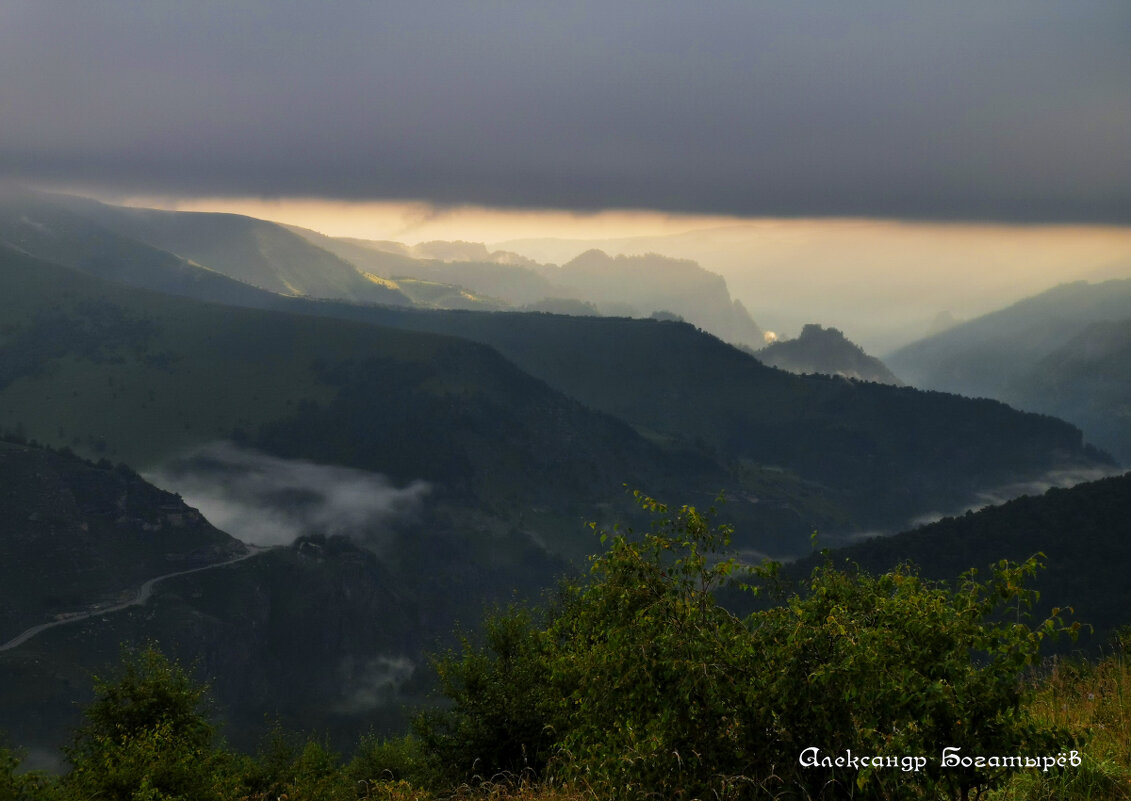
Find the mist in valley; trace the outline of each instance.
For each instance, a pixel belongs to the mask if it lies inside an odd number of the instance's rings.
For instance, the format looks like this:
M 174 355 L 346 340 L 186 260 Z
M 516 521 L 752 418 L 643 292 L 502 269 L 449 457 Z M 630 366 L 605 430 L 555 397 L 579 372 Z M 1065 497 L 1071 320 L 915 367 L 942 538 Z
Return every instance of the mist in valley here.
M 177 455 L 144 476 L 160 488 L 180 494 L 187 504 L 198 509 L 214 526 L 247 543 L 260 546 L 288 545 L 303 535 L 345 536 L 372 549 L 381 547 L 391 526 L 412 519 L 432 489 L 426 481 L 415 481 L 397 488 L 383 475 L 335 465 L 322 465 L 302 460 L 284 459 L 224 441 L 200 446 Z

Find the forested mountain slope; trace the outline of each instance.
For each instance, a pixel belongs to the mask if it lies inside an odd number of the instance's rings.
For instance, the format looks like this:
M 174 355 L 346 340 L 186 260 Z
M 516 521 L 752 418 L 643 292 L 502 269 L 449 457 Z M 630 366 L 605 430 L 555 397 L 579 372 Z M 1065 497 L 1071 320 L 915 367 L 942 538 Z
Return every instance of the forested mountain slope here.
M 919 514 L 960 509 L 977 502 L 979 494 L 1056 470 L 1080 471 L 1082 477 L 1113 469 L 1111 459 L 1086 447 L 1078 429 L 1047 416 L 1020 413 L 1000 403 L 822 376 L 796 376 L 760 364 L 755 358 L 687 325 L 666 321 L 575 317 L 541 314 L 485 314 L 354 308 L 319 303 L 301 307 L 312 312 L 375 320 L 390 326 L 446 333 L 489 344 L 524 370 L 591 407 L 623 419 L 654 440 L 700 442 L 747 473 L 753 487 L 791 479 L 798 493 L 817 492 L 816 501 L 831 503 L 859 526 L 897 529 Z
M 829 557 L 835 565 L 853 563 L 870 572 L 883 572 L 904 561 L 914 563 L 925 577 L 949 580 L 974 567 L 984 576 L 991 565 L 1004 558 L 1018 563 L 1039 552 L 1046 566 L 1032 582 L 1042 595 L 1034 615 L 1047 614 L 1052 607 L 1073 608 L 1072 618 L 1095 628 L 1084 635 L 1078 646 L 1094 648 L 1104 645 L 1113 629 L 1131 624 L 1131 586 L 1126 579 L 1131 569 L 1131 473 L 1075 485 L 1070 489 L 1053 488 L 1041 495 L 1027 496 L 956 517 L 951 517 L 890 537 L 876 538 L 830 552 Z M 796 578 L 824 560 L 823 556 L 814 556 L 790 566 L 787 572 Z M 1067 640 L 1059 645 L 1065 651 L 1075 646 Z

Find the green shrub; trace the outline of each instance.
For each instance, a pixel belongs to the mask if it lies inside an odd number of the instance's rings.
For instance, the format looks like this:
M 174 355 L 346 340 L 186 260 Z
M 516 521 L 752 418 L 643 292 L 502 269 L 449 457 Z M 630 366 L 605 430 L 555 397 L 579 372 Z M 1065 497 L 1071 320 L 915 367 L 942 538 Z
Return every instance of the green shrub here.
M 421 714 L 413 726 L 428 752 L 433 756 L 435 769 L 450 780 L 488 781 L 500 775 L 516 776 L 528 772 L 540 772 L 545 768 L 553 743 L 554 692 L 550 685 L 551 667 L 546 631 L 538 627 L 531 611 L 515 607 L 486 618 L 482 645 L 474 645 L 466 636 L 459 651 L 452 651 L 434 660 L 442 693 L 452 702 L 449 708 Z
M 1035 596 L 1023 586 L 1038 564 L 998 564 L 985 582 L 968 573 L 956 587 L 930 585 L 905 568 L 876 577 L 819 568 L 802 591 L 783 604 L 740 619 L 716 603 L 713 591 L 739 569 L 735 562 L 721 557 L 732 532 L 690 506 L 674 510 L 640 495 L 638 499 L 658 519 L 651 532 L 641 537 L 614 533 L 608 551 L 593 560 L 590 580 L 567 587 L 547 626 L 539 627 L 530 613 L 511 612 L 488 620 L 486 644 L 439 660 L 442 686 L 454 704 L 424 743 L 468 776 L 482 766 L 512 770 L 521 764 L 605 798 L 963 798 L 1006 779 L 1005 767 L 941 767 L 943 748 L 956 748 L 961 756 L 1054 756 L 1073 742 L 1064 732 L 1037 723 L 1025 709 L 1021 671 L 1036 660 L 1042 639 L 1064 629 L 1057 616 L 1030 627 L 1021 619 Z M 834 766 L 848 752 L 883 759 L 884 768 L 869 763 Z M 812 765 L 801 764 L 805 753 L 816 755 Z
M 84 711 L 85 720 L 66 752 L 73 767 L 61 784 L 69 797 L 127 799 L 131 801 L 160 801 L 164 799 L 226 799 L 234 797 L 236 778 L 229 755 L 215 744 L 213 728 L 202 706 L 205 689 L 194 684 L 184 670 L 151 647 L 139 653 L 126 655 L 118 675 L 111 680 L 95 679 L 95 699 Z
M 560 694 L 557 774 L 590 787 L 601 797 L 666 797 L 727 795 L 750 775 L 772 743 L 773 718 L 768 708 L 759 702 L 754 644 L 744 623 L 715 602 L 712 592 L 735 570 L 733 561 L 714 559 L 714 553 L 729 544 L 730 530 L 711 528 L 708 517 L 687 506 L 672 513 L 663 505 L 641 496 L 641 504 L 660 517 L 652 531 L 638 540 L 616 534 L 607 552 L 593 561 L 590 581 L 567 591 L 562 611 L 550 627 L 553 684 Z
M 416 787 L 426 787 L 436 785 L 440 777 L 428 751 L 420 739 L 411 735 L 394 738 L 380 738 L 370 735 L 361 739 L 353 757 L 346 768 L 347 775 L 355 783 L 389 783 L 406 782 Z
M 255 757 L 241 757 L 240 762 L 240 791 L 237 797 L 250 801 L 274 801 L 278 799 L 303 799 L 307 801 L 353 801 L 357 796 L 352 782 L 341 762 L 340 756 L 322 742 L 286 731 L 276 724 L 265 737 Z
M 0 738 L 0 801 L 49 801 L 55 797 L 55 783 L 47 776 L 39 772 L 24 773 L 18 772 L 22 762 L 22 754 L 5 746 Z

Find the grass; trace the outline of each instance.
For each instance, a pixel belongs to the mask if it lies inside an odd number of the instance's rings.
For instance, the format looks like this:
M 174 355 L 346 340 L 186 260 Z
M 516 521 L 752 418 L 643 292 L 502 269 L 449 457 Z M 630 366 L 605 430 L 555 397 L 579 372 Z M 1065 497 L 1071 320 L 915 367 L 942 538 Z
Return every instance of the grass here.
M 1123 646 L 1099 662 L 1057 660 L 1047 675 L 1040 680 L 1030 708 L 1041 722 L 1063 728 L 1075 737 L 1082 760 L 1082 765 L 1058 773 L 1018 772 L 1009 784 L 990 797 L 995 801 L 1054 801 L 1080 799 L 1131 799 L 1131 669 L 1126 660 L 1125 646 L 1131 643 L 1126 635 L 1122 638 Z

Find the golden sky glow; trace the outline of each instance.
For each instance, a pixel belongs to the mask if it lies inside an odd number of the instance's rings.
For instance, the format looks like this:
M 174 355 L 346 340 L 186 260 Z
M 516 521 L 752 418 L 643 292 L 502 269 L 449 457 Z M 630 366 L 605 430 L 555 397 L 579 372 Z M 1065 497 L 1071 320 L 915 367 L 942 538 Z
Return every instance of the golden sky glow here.
M 919 222 L 876 219 L 760 219 L 637 211 L 579 213 L 557 210 L 513 210 L 468 206 L 446 207 L 410 202 L 351 202 L 305 199 L 131 197 L 110 202 L 171 210 L 231 212 L 306 227 L 328 235 L 416 243 L 432 240 L 465 240 L 516 251 L 539 262 L 563 264 L 591 246 L 615 255 L 653 252 L 694 261 L 726 278 L 731 295 L 742 301 L 759 323 L 787 337 L 795 336 L 806 321 L 835 326 L 876 353 L 923 335 L 939 312 L 949 312 L 959 319 L 970 319 L 1067 281 L 1131 277 L 1131 226 L 1076 225 L 1025 225 Z
M 305 198 L 180 198 L 136 196 L 114 201 L 126 205 L 184 211 L 216 211 L 240 214 L 309 228 L 331 236 L 396 241 L 412 244 L 432 240 L 458 240 L 488 242 L 512 239 L 553 237 L 587 239 L 641 236 L 660 236 L 739 223 L 743 219 L 734 217 L 661 213 L 647 210 L 604 211 L 589 213 L 532 209 L 516 210 L 466 206 L 447 207 L 412 201 L 352 202 Z

